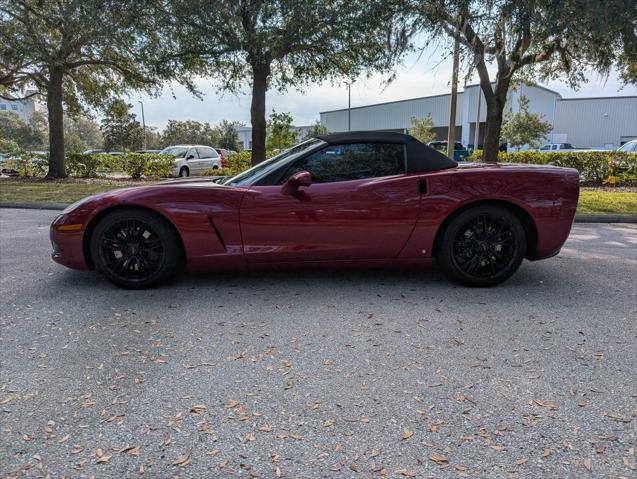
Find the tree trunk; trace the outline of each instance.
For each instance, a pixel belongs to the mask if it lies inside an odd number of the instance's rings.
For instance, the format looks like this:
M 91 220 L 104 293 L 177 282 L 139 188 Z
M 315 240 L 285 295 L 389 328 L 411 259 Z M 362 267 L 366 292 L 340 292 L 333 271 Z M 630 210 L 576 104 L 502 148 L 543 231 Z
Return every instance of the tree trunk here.
M 509 82 L 497 81 L 495 91 L 487 100 L 486 124 L 483 151 L 483 162 L 494 163 L 498 161 L 498 155 L 500 144 L 501 131 L 503 120 L 503 114 L 506 103 L 506 100 L 509 87 Z
M 252 165 L 256 165 L 266 159 L 266 126 L 265 109 L 267 86 L 268 77 L 270 73 L 269 65 L 252 64 L 253 76 L 251 110 L 252 140 Z
M 62 93 L 63 71 L 59 68 L 53 67 L 50 71 L 50 76 L 47 88 L 47 101 L 49 132 L 49 170 L 46 177 L 50 179 L 61 178 L 67 178 L 65 164 L 64 137 L 63 120 L 63 106 Z

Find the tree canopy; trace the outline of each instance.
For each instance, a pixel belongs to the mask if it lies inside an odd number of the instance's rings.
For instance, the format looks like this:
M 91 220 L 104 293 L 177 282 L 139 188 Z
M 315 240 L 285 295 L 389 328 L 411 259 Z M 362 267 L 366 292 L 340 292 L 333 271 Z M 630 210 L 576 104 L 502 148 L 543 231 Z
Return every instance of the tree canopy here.
M 330 133 L 329 129 L 318 121 L 316 121 L 307 131 L 305 137 L 306 138 L 313 138 L 318 136 L 325 135 Z
M 0 139 L 13 141 L 18 147 L 23 149 L 40 150 L 44 148 L 47 140 L 47 132 L 46 119 L 40 112 L 34 112 L 26 123 L 15 113 L 2 111 L 0 114 Z
M 298 132 L 293 129 L 292 126 L 293 120 L 289 113 L 278 113 L 274 110 L 270 115 L 267 127 L 267 139 L 266 144 L 267 150 L 281 150 L 286 149 L 294 145 L 298 136 Z
M 132 106 L 124 101 L 119 99 L 110 103 L 106 110 L 105 115 L 101 123 L 101 129 L 104 140 L 104 148 L 108 151 L 133 151 L 142 148 L 144 141 L 144 132 L 142 126 L 136 118 L 136 115 L 130 112 Z
M 434 124 L 433 120 L 429 114 L 428 116 L 423 118 L 419 118 L 413 117 L 411 120 L 411 127 L 409 130 L 409 134 L 413 136 L 421 142 L 426 144 L 436 139 L 436 134 L 433 129 L 434 128 Z
M 528 98 L 524 95 L 520 95 L 519 100 L 519 111 L 515 113 L 508 111 L 505 113 L 504 122 L 502 128 L 502 138 L 507 142 L 509 146 L 518 148 L 522 146 L 527 145 L 533 148 L 538 148 L 548 133 L 552 130 L 552 126 L 550 122 L 543 120 L 543 116 L 538 113 L 529 112 L 528 106 L 529 102 Z

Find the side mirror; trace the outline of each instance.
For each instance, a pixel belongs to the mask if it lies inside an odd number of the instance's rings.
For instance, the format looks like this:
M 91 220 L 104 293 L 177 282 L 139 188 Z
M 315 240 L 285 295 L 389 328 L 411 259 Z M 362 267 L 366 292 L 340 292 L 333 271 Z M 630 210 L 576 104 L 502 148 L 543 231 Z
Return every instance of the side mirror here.
M 192 155 L 188 155 L 186 158 L 186 160 L 189 160 L 194 158 L 194 155 L 190 154 Z
M 295 189 L 301 187 L 309 187 L 312 183 L 312 179 L 311 174 L 307 171 L 300 171 L 295 173 L 288 178 L 287 183 Z

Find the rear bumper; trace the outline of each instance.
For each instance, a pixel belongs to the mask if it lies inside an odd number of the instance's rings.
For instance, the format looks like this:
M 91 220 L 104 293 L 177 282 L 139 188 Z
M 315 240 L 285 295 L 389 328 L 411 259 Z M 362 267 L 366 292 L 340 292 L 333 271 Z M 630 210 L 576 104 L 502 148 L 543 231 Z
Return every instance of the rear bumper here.
M 64 215 L 60 215 L 52 223 L 50 229 L 50 238 L 53 249 L 51 257 L 56 262 L 64 266 L 74 269 L 83 270 L 87 270 L 91 269 L 85 260 L 83 243 L 84 229 L 77 231 L 62 232 L 57 230 L 56 226 L 63 224 L 65 220 Z
M 541 220 L 536 222 L 538 234 L 536 247 L 533 253 L 528 259 L 532 261 L 549 258 L 557 255 L 568 238 L 574 221 L 574 215 L 570 215 L 559 219 Z

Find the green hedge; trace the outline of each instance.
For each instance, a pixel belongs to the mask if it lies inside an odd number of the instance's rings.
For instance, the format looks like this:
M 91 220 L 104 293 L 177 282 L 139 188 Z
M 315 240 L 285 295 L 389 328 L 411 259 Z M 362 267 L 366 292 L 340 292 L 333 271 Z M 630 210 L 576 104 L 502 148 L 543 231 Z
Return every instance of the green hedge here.
M 637 184 L 637 154 L 613 151 L 588 151 L 566 152 L 555 152 L 541 153 L 537 151 L 522 151 L 510 153 L 499 152 L 498 161 L 504 163 L 547 164 L 556 166 L 573 168 L 578 170 L 584 183 L 599 185 L 603 184 L 620 186 Z M 482 161 L 482 150 L 477 150 L 466 161 Z
M 252 167 L 252 152 L 248 150 L 230 155 L 225 161 L 226 166 L 221 169 L 211 169 L 207 170 L 202 174 L 209 176 L 234 176 Z M 275 153 L 271 151 L 266 151 L 266 159 L 275 156 Z
M 138 179 L 142 177 L 161 178 L 166 178 L 174 175 L 174 157 L 168 155 L 133 153 L 126 153 L 122 155 L 68 153 L 66 157 L 66 167 L 70 176 L 78 178 L 94 178 L 109 174 L 123 173 L 134 179 Z M 46 156 L 36 155 L 29 152 L 22 151 L 15 155 L 21 157 L 17 160 L 6 160 L 1 164 L 2 169 L 17 171 L 19 177 L 40 177 L 45 176 L 48 170 L 48 160 Z
M 67 168 L 70 174 L 75 177 L 90 178 L 96 177 L 102 174 L 109 174 L 122 172 L 134 179 L 138 179 L 142 176 L 164 178 L 173 176 L 174 158 L 169 155 L 134 153 L 126 153 L 122 155 L 96 154 L 68 154 L 66 158 Z

